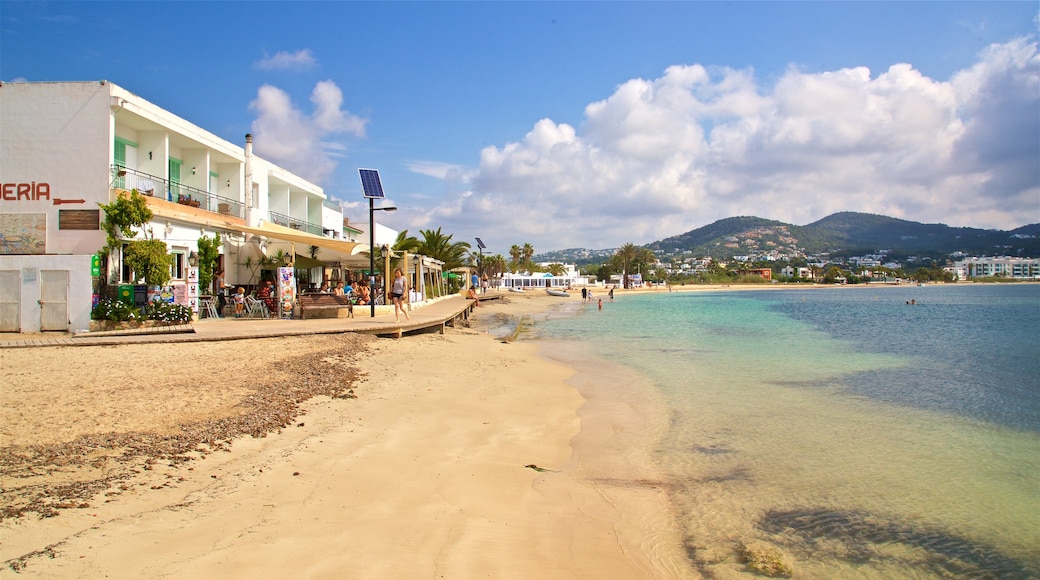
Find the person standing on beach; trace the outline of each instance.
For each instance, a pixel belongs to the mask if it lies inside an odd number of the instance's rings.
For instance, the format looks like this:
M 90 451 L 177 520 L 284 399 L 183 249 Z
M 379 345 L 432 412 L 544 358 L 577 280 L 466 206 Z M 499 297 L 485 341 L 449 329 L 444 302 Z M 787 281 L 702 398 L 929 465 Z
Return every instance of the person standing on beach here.
M 586 287 L 582 287 L 582 303 L 585 303 L 587 299 L 588 295 L 588 291 Z
M 402 311 L 405 315 L 407 321 L 411 319 L 407 311 L 403 306 L 403 297 L 407 289 L 407 282 L 400 267 L 395 270 L 395 276 L 392 287 L 392 300 L 394 305 L 396 321 L 399 322 L 399 316 Z
M 608 294 L 610 303 L 611 302 L 613 302 L 614 296 L 614 288 L 613 285 L 610 289 Z

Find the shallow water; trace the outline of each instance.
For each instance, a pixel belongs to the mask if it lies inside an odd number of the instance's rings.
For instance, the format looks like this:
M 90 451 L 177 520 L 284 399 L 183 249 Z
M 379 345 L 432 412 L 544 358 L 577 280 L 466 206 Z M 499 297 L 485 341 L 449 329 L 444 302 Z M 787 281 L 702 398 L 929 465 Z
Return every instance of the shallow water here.
M 670 411 L 668 432 L 653 458 L 672 482 L 674 507 L 692 564 L 707 576 L 732 577 L 748 572 L 736 555 L 739 542 L 757 542 L 782 549 L 799 577 L 906 578 L 976 577 L 1040 578 L 1040 285 L 975 285 L 627 295 L 602 307 L 568 304 L 576 316 L 556 315 L 537 321 L 535 336 L 584 342 L 595 356 L 633 368 L 666 399 Z

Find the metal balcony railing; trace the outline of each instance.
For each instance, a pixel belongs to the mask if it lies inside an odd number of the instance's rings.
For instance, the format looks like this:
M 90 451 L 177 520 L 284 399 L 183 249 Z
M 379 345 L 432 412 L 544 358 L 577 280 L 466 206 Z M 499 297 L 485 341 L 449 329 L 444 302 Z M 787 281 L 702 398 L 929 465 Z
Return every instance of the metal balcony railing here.
M 320 236 L 325 235 L 321 225 L 308 222 L 282 214 L 274 212 L 268 212 L 269 216 L 269 221 L 287 227 Z
M 131 190 L 135 189 L 143 195 L 147 195 L 225 215 L 244 218 L 244 206 L 242 202 L 219 196 L 215 194 L 121 166 L 112 165 L 112 188 Z

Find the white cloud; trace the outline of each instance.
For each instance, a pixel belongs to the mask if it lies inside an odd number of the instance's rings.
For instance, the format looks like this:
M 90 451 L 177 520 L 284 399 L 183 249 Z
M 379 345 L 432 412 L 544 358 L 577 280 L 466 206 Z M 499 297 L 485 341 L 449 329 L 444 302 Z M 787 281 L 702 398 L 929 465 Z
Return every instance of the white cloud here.
M 264 58 L 254 63 L 254 67 L 263 70 L 287 70 L 294 71 L 307 70 L 317 66 L 317 61 L 309 49 L 304 49 L 294 52 L 290 52 L 280 51 L 271 56 L 265 53 Z
M 433 161 L 411 161 L 406 164 L 407 169 L 411 172 L 436 178 L 451 182 L 459 182 L 468 181 L 475 173 L 471 170 L 459 165 Z
M 876 75 L 862 67 L 808 74 L 791 67 L 771 88 L 757 85 L 751 72 L 695 65 L 670 67 L 656 80 L 633 79 L 622 84 L 606 99 L 588 105 L 579 128 L 542 119 L 519 141 L 485 148 L 469 189 L 416 218 L 414 226 L 440 225 L 465 237 L 475 228 L 503 238 L 502 245 L 532 242 L 539 251 L 573 246 L 612 247 L 628 242 L 643 243 L 678 234 L 729 216 L 755 215 L 804 225 L 838 211 L 861 211 L 926 222 L 1007 229 L 1040 221 L 1040 59 L 1035 41 L 1020 39 L 984 50 L 976 64 L 944 82 L 930 79 L 908 64 L 896 64 Z
M 308 115 L 294 106 L 288 94 L 276 87 L 266 84 L 260 87 L 256 99 L 250 103 L 250 108 L 257 116 L 252 125 L 256 153 L 316 183 L 322 184 L 335 170 L 337 163 L 334 159 L 345 157 L 346 147 L 343 143 L 330 140 L 332 136 L 345 134 L 360 138 L 365 136 L 367 120 L 342 109 L 343 99 L 342 91 L 331 81 L 322 81 L 317 84 L 310 95 L 314 113 Z

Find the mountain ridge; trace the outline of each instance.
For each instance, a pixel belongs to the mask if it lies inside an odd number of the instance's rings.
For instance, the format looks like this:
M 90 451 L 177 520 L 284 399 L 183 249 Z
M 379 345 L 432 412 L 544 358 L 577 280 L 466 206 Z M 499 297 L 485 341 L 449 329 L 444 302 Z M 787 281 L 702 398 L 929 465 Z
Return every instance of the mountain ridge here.
M 1040 222 L 1005 231 L 922 223 L 882 215 L 856 212 L 839 212 L 803 226 L 752 216 L 738 216 L 722 219 L 702 227 L 640 246 L 652 249 L 659 258 L 684 254 L 697 258 L 710 257 L 717 260 L 730 260 L 738 257 L 769 260 L 816 256 L 857 256 L 883 253 L 894 258 L 914 256 L 942 261 L 954 255 L 1040 257 Z M 609 258 L 614 249 L 592 250 L 581 247 L 543 253 L 535 256 L 536 261 L 563 261 L 575 263 L 591 263 Z

